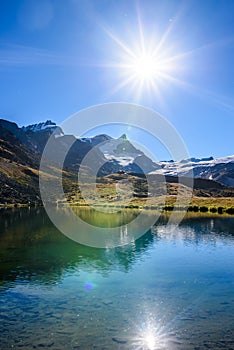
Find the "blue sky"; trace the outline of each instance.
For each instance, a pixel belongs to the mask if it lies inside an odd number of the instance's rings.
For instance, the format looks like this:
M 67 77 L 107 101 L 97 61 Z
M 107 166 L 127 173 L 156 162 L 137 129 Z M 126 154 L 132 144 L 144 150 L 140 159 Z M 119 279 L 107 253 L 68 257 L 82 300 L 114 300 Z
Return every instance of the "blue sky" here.
M 159 112 L 174 125 L 183 138 L 191 155 L 199 157 L 213 155 L 217 157 L 233 154 L 234 100 L 234 0 L 159 1 L 109 0 L 1 0 L 0 5 L 0 97 L 0 117 L 14 121 L 21 125 L 52 119 L 58 123 L 80 110 L 96 104 L 111 102 L 127 102 L 138 103 Z M 131 54 L 138 58 L 142 56 L 142 42 L 148 57 L 156 47 L 162 63 L 163 71 L 155 72 L 153 78 L 142 79 L 134 69 Z M 134 133 L 131 136 L 142 143 L 160 159 L 167 156 L 150 138 Z M 107 131 L 114 136 L 118 136 L 126 129 L 110 126 Z M 168 61 L 173 64 L 168 68 Z M 99 128 L 99 132 L 107 130 Z

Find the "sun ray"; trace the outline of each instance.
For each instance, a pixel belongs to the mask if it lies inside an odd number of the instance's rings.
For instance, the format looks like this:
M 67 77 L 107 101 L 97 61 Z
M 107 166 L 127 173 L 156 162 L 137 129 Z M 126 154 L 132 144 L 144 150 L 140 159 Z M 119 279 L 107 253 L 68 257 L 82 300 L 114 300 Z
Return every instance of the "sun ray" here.
M 127 78 L 122 81 L 117 85 L 116 84 L 115 88 L 110 91 L 110 92 L 112 95 L 120 90 L 126 86 L 127 86 L 132 83 L 133 83 L 133 79 L 131 76 Z
M 119 45 L 119 47 L 123 49 L 125 53 L 126 53 L 131 57 L 135 58 L 136 57 L 133 51 L 122 41 L 109 30 L 106 29 L 108 28 L 104 28 L 105 31 L 108 36 L 115 42 Z
M 138 28 L 140 40 L 140 46 L 143 53 L 145 53 L 145 42 L 144 38 L 143 29 L 142 23 L 140 15 L 139 7 L 137 7 L 137 12 Z
M 203 88 L 199 86 L 195 86 L 195 85 L 190 83 L 187 81 L 180 79 L 177 78 L 171 75 L 164 73 L 164 79 L 166 79 L 171 82 L 183 88 L 184 88 L 190 93 L 197 96 L 202 99 L 209 100 L 212 104 L 214 103 L 219 106 L 223 107 L 233 112 L 234 108 L 234 99 L 230 99 L 226 97 L 219 94 L 217 94 L 209 90 Z
M 185 8 L 183 7 L 181 7 L 173 18 L 171 22 L 168 23 L 170 23 L 165 32 L 162 36 L 158 44 L 155 48 L 155 52 L 154 50 L 153 54 L 158 54 L 164 45 L 169 36 L 176 24 L 178 22 L 182 15 Z

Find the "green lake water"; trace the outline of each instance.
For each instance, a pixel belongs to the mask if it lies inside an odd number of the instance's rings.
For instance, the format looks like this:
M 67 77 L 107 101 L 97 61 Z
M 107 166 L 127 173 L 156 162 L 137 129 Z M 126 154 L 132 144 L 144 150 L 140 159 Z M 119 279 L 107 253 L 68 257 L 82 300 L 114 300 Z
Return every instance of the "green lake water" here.
M 81 245 L 67 238 L 54 227 L 43 209 L 27 209 L 1 210 L 0 218 L 0 349 L 50 349 L 54 350 L 85 349 L 165 349 L 169 350 L 234 349 L 234 217 L 187 218 L 173 231 L 169 231 L 162 217 L 150 231 L 134 242 L 122 247 L 105 249 L 93 248 Z M 90 218 L 90 212 L 81 210 L 81 216 Z M 133 214 L 129 212 L 130 219 Z

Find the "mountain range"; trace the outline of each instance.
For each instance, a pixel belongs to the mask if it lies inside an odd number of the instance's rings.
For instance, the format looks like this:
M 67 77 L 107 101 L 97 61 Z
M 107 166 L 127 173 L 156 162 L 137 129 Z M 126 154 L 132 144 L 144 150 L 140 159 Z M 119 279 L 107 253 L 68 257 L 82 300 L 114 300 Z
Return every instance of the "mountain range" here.
M 103 177 L 113 174 L 120 173 L 125 173 L 141 177 L 143 173 L 147 173 L 151 176 L 166 175 L 166 182 L 175 183 L 178 175 L 187 178 L 191 176 L 193 171 L 195 179 L 205 179 L 206 188 L 218 189 L 230 193 L 234 185 L 234 156 L 218 159 L 211 157 L 200 159 L 196 158 L 192 158 L 175 162 L 174 160 L 169 161 L 155 162 L 145 155 L 144 152 L 134 146 L 127 138 L 125 134 L 116 139 L 104 134 L 99 135 L 89 138 L 77 138 L 73 135 L 65 135 L 62 129 L 50 120 L 37 124 L 20 127 L 15 123 L 0 118 L 0 182 L 1 190 L 0 203 L 11 202 L 18 202 L 25 203 L 29 201 L 40 202 L 40 198 L 38 184 L 38 172 L 42 153 L 49 138 L 51 137 L 55 156 L 60 152 L 67 153 L 64 164 L 64 172 L 68 175 L 76 173 L 88 152 L 92 150 L 92 162 L 98 170 L 98 176 Z M 92 171 L 92 165 L 86 172 Z M 200 181 L 196 180 L 195 188 Z

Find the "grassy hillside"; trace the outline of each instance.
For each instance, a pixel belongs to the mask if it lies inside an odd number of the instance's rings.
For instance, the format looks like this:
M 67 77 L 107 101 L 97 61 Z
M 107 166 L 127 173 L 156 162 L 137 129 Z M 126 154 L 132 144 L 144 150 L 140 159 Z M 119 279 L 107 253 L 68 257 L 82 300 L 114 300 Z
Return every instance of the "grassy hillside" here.
M 146 180 L 143 175 L 112 174 L 104 177 L 98 178 L 96 186 L 89 183 L 83 184 L 83 198 L 77 185 L 75 186 L 76 179 L 71 177 L 69 182 L 66 183 L 66 196 L 69 203 L 73 205 L 86 205 L 90 204 L 96 206 L 121 207 L 155 209 L 163 209 L 167 211 L 173 210 L 174 206 L 179 210 L 184 208 L 188 203 L 187 199 L 190 193 L 189 187 L 183 184 L 178 184 L 176 179 L 171 177 L 167 177 L 166 186 L 163 178 L 159 176 L 154 176 L 152 183 L 152 191 L 148 194 L 148 186 Z M 208 180 L 195 179 L 194 184 L 193 195 L 188 210 L 198 212 L 223 213 L 227 211 L 228 214 L 234 214 L 234 189 L 220 184 L 214 181 Z M 180 201 L 176 203 L 177 199 L 178 191 L 180 195 Z M 185 177 L 184 184 L 188 180 Z M 70 186 L 73 182 L 73 190 Z

